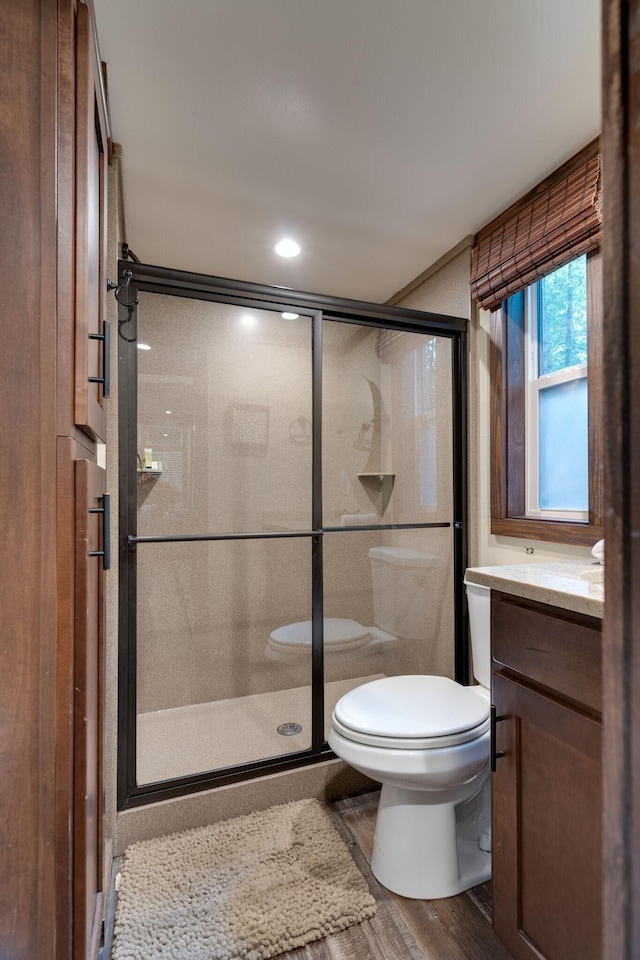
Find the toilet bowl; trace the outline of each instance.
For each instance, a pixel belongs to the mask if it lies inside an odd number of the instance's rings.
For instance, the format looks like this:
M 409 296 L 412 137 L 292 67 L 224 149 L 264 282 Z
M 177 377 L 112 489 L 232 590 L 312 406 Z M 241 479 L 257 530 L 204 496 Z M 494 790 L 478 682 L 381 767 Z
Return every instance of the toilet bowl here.
M 489 779 L 490 714 L 489 705 L 490 648 L 490 590 L 467 583 L 474 667 L 477 685 L 463 686 L 446 677 L 422 676 L 387 677 L 356 687 L 339 700 L 334 710 L 328 741 L 335 754 L 361 772 L 382 784 L 371 869 L 382 885 L 406 898 L 429 899 L 453 896 L 490 878 L 490 804 Z

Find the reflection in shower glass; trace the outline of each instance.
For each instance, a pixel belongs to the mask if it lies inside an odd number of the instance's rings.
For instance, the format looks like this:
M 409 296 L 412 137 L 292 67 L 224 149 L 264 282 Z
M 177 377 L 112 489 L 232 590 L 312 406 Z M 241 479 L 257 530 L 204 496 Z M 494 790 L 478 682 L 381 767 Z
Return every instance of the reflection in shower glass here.
M 329 683 L 354 685 L 382 675 L 429 673 L 453 676 L 454 618 L 452 514 L 453 502 L 451 343 L 447 338 L 328 322 L 323 323 L 323 498 L 325 527 L 335 528 L 324 536 L 324 624 L 333 624 L 333 643 L 325 642 L 325 677 Z M 402 524 L 416 525 L 415 529 L 357 529 Z M 419 527 L 440 522 L 442 527 Z
M 281 655 L 280 629 L 289 624 L 303 625 L 311 620 L 311 536 L 285 536 L 311 530 L 312 450 L 310 439 L 312 408 L 311 320 L 304 317 L 286 321 L 279 313 L 196 300 L 141 293 L 138 337 L 152 348 L 138 353 L 138 536 L 249 535 L 249 539 L 138 544 L 137 551 L 137 774 L 140 785 L 307 750 L 311 744 L 311 644 L 298 643 L 293 657 Z M 260 535 L 283 533 L 284 537 L 257 539 Z

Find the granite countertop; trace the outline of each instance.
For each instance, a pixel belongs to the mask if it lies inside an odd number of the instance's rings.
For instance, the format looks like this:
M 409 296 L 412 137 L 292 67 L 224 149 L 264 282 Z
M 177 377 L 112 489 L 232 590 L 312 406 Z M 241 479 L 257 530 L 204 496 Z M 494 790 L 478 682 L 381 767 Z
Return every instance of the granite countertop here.
M 513 564 L 468 568 L 465 575 L 468 580 L 506 593 L 563 608 L 602 619 L 604 612 L 604 567 L 595 561 L 572 561 Z

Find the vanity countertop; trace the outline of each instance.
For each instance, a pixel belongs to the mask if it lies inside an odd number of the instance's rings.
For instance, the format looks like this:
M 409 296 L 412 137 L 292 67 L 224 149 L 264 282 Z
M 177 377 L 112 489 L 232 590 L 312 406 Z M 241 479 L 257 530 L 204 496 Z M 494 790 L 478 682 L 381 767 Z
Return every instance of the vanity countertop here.
M 604 586 L 603 579 L 604 567 L 591 561 L 571 561 L 502 565 L 468 568 L 465 575 L 468 580 L 505 593 L 563 608 L 602 619 L 604 611 Z

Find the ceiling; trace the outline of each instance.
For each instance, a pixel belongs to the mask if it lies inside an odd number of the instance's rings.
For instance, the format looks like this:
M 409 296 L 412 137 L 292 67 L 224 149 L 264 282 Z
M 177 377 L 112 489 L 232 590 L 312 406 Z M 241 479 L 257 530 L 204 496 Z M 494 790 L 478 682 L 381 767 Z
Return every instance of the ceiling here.
M 113 138 L 123 149 L 127 241 L 143 262 L 341 296 L 384 302 L 470 233 L 477 230 L 600 132 L 600 0 L 224 0 L 94 0 L 101 56 L 107 63 Z M 286 261 L 274 255 L 273 245 L 284 236 L 294 237 L 302 246 L 301 256 Z

